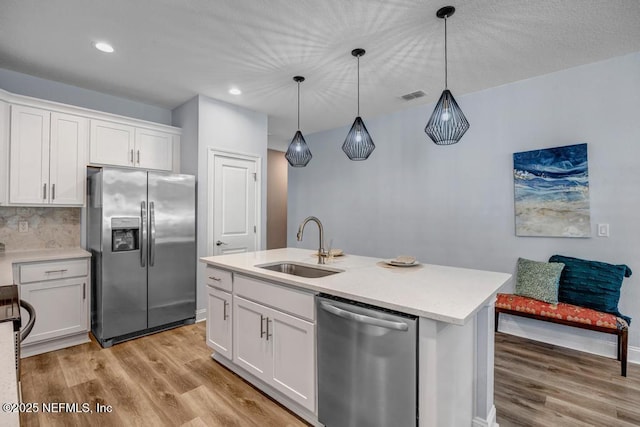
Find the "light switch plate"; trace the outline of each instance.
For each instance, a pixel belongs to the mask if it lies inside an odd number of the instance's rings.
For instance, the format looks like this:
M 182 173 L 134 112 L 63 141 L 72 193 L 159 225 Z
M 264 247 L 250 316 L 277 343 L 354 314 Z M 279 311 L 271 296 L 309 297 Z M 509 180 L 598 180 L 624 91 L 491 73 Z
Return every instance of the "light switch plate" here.
M 19 221 L 18 226 L 18 232 L 20 233 L 24 233 L 28 232 L 28 222 L 26 221 Z
M 609 237 L 609 224 L 597 224 L 597 235 L 600 237 Z

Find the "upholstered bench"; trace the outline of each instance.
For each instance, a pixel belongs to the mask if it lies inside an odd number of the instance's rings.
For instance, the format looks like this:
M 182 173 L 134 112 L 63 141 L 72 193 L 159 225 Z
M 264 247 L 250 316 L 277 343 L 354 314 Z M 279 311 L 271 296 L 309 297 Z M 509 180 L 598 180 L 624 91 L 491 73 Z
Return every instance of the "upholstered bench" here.
M 566 325 L 578 328 L 590 330 L 617 335 L 617 358 L 621 363 L 621 376 L 627 377 L 628 323 L 623 319 L 613 314 L 601 312 L 596 310 L 560 302 L 556 304 L 549 303 L 528 297 L 511 294 L 498 293 L 495 307 L 495 331 L 498 331 L 499 313 L 506 313 L 511 315 L 525 317 L 543 321 Z

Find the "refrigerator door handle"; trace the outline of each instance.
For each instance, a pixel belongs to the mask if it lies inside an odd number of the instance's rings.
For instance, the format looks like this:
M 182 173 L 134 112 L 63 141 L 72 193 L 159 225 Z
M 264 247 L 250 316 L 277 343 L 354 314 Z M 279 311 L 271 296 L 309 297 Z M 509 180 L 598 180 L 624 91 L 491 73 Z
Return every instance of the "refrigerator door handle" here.
M 141 205 L 141 230 L 140 253 L 140 263 L 141 267 L 146 267 L 146 261 L 147 255 L 146 250 L 147 244 L 146 242 L 147 238 L 146 233 L 147 235 L 147 227 L 146 223 L 147 221 L 146 202 L 142 200 Z
M 319 304 L 320 308 L 328 312 L 340 317 L 357 322 L 399 331 L 408 331 L 408 324 L 402 322 L 398 322 L 376 318 L 356 313 L 342 309 L 328 303 L 321 301 Z
M 149 253 L 149 265 L 150 267 L 154 266 L 155 262 L 155 239 L 156 235 L 155 222 L 155 216 L 154 203 L 153 201 L 149 203 L 150 225 Z

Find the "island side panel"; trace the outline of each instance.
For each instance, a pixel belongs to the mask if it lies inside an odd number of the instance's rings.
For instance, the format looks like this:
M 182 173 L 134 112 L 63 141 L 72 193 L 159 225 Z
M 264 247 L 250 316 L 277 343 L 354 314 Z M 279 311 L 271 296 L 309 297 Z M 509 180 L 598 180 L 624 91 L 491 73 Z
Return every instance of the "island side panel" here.
M 476 394 L 474 412 L 473 427 L 496 427 L 496 410 L 494 404 L 494 327 L 495 320 L 494 315 L 495 298 L 491 298 L 490 303 L 486 305 L 477 313 L 476 318 L 477 331 L 476 336 Z
M 475 386 L 474 376 L 476 360 L 475 318 L 471 319 L 464 325 L 460 326 L 420 317 L 419 322 L 419 375 L 419 427 L 456 426 L 471 426 L 474 418 Z

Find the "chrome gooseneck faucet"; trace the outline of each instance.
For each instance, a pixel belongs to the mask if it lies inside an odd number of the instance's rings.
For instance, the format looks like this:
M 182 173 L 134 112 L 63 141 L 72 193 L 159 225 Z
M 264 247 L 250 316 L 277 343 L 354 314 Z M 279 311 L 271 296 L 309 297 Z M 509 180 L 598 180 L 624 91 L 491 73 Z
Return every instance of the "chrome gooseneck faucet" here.
M 302 241 L 304 228 L 309 221 L 314 221 L 318 225 L 319 231 L 319 239 L 318 260 L 318 264 L 325 264 L 325 260 L 324 258 L 325 254 L 324 243 L 324 233 L 322 224 L 318 218 L 314 216 L 309 216 L 303 220 L 298 229 L 297 236 L 297 241 Z

